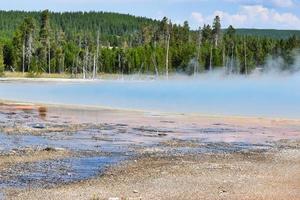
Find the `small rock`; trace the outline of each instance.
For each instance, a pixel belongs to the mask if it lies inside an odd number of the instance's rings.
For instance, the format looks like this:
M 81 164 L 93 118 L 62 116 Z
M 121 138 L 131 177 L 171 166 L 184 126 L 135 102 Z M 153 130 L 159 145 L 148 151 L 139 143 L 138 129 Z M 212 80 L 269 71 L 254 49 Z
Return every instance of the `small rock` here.
M 133 193 L 138 193 L 138 191 L 137 190 L 133 190 Z
M 57 148 L 53 148 L 57 151 L 67 151 L 63 148 L 55 147 Z
M 158 133 L 158 136 L 163 137 L 163 136 L 167 136 L 169 134 L 163 133 Z
M 48 151 L 46 152 L 55 151 L 63 151 L 66 149 L 60 148 L 47 147 L 42 150 L 44 151 Z
M 116 197 L 111 197 L 107 200 L 120 200 L 120 198 Z
M 41 124 L 37 123 L 39 124 L 34 124 L 33 123 L 32 128 L 39 129 L 44 129 L 47 127 L 43 124 Z

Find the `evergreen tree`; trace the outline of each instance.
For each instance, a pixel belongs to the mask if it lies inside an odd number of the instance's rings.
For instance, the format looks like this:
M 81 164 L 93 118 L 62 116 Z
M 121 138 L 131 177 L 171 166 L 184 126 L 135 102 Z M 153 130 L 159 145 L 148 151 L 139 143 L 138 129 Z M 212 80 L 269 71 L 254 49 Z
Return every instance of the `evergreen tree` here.
M 44 67 L 48 65 L 48 71 L 50 74 L 51 70 L 50 61 L 51 57 L 50 52 L 50 18 L 49 20 L 50 15 L 48 10 L 46 10 L 41 13 L 41 21 L 40 34 L 39 34 L 41 46 L 40 52 L 41 56 L 41 65 Z
M 218 47 L 219 41 L 221 38 L 221 21 L 219 16 L 216 16 L 213 23 L 213 28 L 212 32 L 214 41 L 215 48 L 217 45 Z
M 22 71 L 29 71 L 32 57 L 34 50 L 34 40 L 35 24 L 34 19 L 29 17 L 30 18 L 26 18 L 22 24 L 19 29 L 19 32 L 17 32 L 16 37 L 21 37 L 17 39 L 19 43 L 20 44 L 16 44 L 17 46 L 17 48 L 21 46 L 22 56 Z

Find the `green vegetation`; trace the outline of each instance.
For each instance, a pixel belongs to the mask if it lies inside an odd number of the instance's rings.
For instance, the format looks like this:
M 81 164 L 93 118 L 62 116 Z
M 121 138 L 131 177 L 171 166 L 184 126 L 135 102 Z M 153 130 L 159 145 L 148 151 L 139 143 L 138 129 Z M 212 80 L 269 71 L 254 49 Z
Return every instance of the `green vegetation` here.
M 295 31 L 255 30 L 242 29 L 236 30 L 231 26 L 225 30 L 221 30 L 221 21 L 217 15 L 212 25 L 205 25 L 197 31 L 191 30 L 187 21 L 182 25 L 172 24 L 166 17 L 159 21 L 138 17 L 113 13 L 94 12 L 84 13 L 80 12 L 74 13 L 54 13 L 47 11 L 39 12 L 0 11 L 0 75 L 4 71 L 21 72 L 31 77 L 39 76 L 43 73 L 56 74 L 68 74 L 72 77 L 95 78 L 99 73 L 120 74 L 142 73 L 158 75 L 180 72 L 190 74 L 199 73 L 218 68 L 224 68 L 230 73 L 248 74 L 258 66 L 263 66 L 268 58 L 274 58 L 281 57 L 285 63 L 281 66 L 283 70 L 293 70 L 295 48 L 300 48 L 299 32 Z
M 300 37 L 300 31 L 298 30 L 282 30 L 264 29 L 237 29 L 236 33 L 239 35 L 255 36 L 262 37 L 268 37 L 276 39 L 287 39 L 294 36 Z

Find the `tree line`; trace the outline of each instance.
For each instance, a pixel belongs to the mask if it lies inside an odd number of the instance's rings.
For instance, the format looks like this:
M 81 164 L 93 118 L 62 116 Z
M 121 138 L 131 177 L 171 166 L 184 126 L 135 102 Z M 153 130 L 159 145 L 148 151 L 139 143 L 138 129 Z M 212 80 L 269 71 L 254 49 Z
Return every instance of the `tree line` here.
M 212 25 L 207 24 L 197 30 L 192 30 L 186 20 L 183 25 L 175 24 L 165 17 L 160 21 L 134 17 L 129 15 L 120 15 L 112 13 L 53 13 L 46 10 L 42 12 L 22 12 L 18 13 L 21 17 L 16 17 L 18 24 L 7 22 L 15 17 L 8 12 L 0 11 L 0 71 L 27 72 L 32 75 L 38 75 L 42 73 L 68 73 L 75 77 L 90 78 L 95 78 L 101 73 L 136 74 L 163 75 L 167 76 L 171 73 L 185 73 L 191 75 L 217 69 L 225 69 L 228 74 L 249 74 L 258 67 L 263 66 L 268 58 L 281 57 L 284 61 L 281 70 L 293 70 L 295 50 L 300 47 L 300 40 L 294 35 L 287 38 L 262 37 L 244 34 L 237 34 L 237 30 L 232 26 L 222 31 L 220 17 L 216 16 Z

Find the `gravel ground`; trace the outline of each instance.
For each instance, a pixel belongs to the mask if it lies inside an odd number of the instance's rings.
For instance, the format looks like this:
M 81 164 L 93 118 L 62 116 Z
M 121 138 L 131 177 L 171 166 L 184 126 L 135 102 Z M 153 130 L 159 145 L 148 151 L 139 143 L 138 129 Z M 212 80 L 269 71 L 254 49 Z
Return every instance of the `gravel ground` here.
M 266 152 L 254 151 L 239 153 L 209 154 L 167 156 L 147 156 L 110 169 L 101 177 L 91 180 L 57 187 L 50 189 L 38 189 L 29 191 L 17 190 L 11 190 L 7 192 L 8 199 L 99 199 L 131 199 L 220 199 L 284 199 L 296 200 L 300 199 L 300 148 L 282 148 L 280 149 L 274 149 Z

